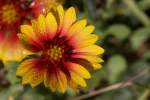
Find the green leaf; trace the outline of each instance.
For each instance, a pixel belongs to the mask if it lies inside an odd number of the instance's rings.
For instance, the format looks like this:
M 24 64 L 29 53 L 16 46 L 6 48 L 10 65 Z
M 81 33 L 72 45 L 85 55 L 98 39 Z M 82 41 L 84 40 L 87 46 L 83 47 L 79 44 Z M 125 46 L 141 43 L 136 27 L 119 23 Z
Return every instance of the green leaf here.
M 138 4 L 139 8 L 143 10 L 145 10 L 149 8 L 150 8 L 150 0 L 140 0 Z
M 147 59 L 146 60 L 150 59 L 150 51 L 148 51 L 144 53 L 143 58 L 143 59 Z
M 5 65 L 5 67 L 7 71 L 6 78 L 11 84 L 15 84 L 19 82 L 19 78 L 16 77 L 16 70 L 18 66 L 19 63 L 17 62 L 6 62 Z
M 134 32 L 134 34 L 131 38 L 131 44 L 134 50 L 135 49 L 136 50 L 137 49 L 144 43 L 142 42 L 146 42 L 144 41 L 150 37 L 150 27 L 146 27 L 148 28 L 144 28 L 138 29 L 138 30 Z
M 96 72 L 95 72 L 92 74 L 92 78 L 86 82 L 88 82 L 87 85 L 88 83 L 88 88 L 93 88 L 98 86 L 100 82 L 101 78 L 101 73 L 102 75 L 101 70 L 100 70 Z
M 149 63 L 147 62 L 143 59 L 142 59 L 140 60 L 139 60 L 132 64 L 131 68 L 130 66 L 130 71 L 128 75 L 131 76 L 136 75 L 136 74 L 141 72 L 146 69 L 147 69 L 147 72 L 146 72 L 139 78 L 135 80 L 135 83 L 146 87 L 150 86 L 150 80 L 149 69 L 148 71 L 149 67 Z
M 18 95 L 22 90 L 23 92 L 23 87 L 22 86 L 17 84 L 18 85 L 12 85 L 12 86 L 1 91 L 0 92 L 0 100 L 13 100 L 17 97 L 15 96 L 19 96 Z
M 31 88 L 29 89 L 22 95 L 21 100 L 46 100 L 44 99 L 45 97 L 44 96 L 40 94 L 34 89 Z M 49 100 L 51 100 L 50 98 Z
M 122 73 L 126 70 L 127 64 L 127 63 L 124 57 L 118 54 L 116 55 L 115 55 L 109 58 L 107 65 L 106 65 L 108 69 L 108 76 L 110 83 L 114 83 L 115 82 L 121 77 Z
M 130 28 L 128 26 L 121 24 L 115 24 L 109 27 L 108 28 L 106 32 L 106 33 L 114 35 L 115 37 L 121 40 L 122 40 L 128 37 L 131 32 Z

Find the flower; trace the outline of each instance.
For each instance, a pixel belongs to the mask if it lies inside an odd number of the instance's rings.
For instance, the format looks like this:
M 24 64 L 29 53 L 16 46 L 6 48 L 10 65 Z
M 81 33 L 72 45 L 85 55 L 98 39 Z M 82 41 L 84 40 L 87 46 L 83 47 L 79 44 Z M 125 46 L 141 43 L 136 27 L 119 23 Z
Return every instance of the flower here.
M 22 59 L 22 57 L 28 52 L 24 50 L 19 42 L 17 35 L 19 28 L 20 24 L 22 24 L 29 21 L 30 20 L 26 17 L 29 15 L 29 9 L 23 4 L 26 3 L 22 0 L 0 0 L 0 59 L 4 60 L 2 61 L 13 60 L 18 60 Z
M 44 14 L 45 14 L 51 10 L 51 9 L 56 8 L 59 4 L 63 4 L 64 0 L 33 0 L 32 4 L 31 5 L 32 10 L 33 14 L 34 17 L 38 17 L 39 15 L 43 13 Z
M 86 84 L 85 79 L 87 79 L 91 78 L 91 76 L 88 70 L 90 68 L 98 69 L 102 68 L 100 63 L 104 61 L 99 57 L 104 51 L 104 49 L 94 43 L 98 40 L 98 36 L 94 34 L 90 34 L 94 31 L 94 27 L 95 26 L 91 25 L 86 26 L 87 22 L 87 20 L 86 19 L 82 19 L 77 21 L 74 7 L 71 7 L 65 11 L 61 5 L 60 5 L 56 8 L 55 12 L 49 12 L 46 16 L 40 15 L 37 20 L 32 20 L 32 25 L 22 25 L 21 28 L 21 33 L 19 33 L 19 36 L 21 41 L 25 48 L 38 55 L 39 56 L 29 59 L 28 59 L 21 63 L 17 70 L 16 75 L 19 76 L 23 77 L 22 84 L 31 84 L 32 87 L 34 87 L 40 84 L 40 83 L 44 83 L 45 87 L 46 87 L 50 88 L 53 92 L 57 91 L 61 92 L 65 92 L 65 91 L 67 87 L 71 88 L 75 90 L 79 90 L 80 87 L 86 87 Z

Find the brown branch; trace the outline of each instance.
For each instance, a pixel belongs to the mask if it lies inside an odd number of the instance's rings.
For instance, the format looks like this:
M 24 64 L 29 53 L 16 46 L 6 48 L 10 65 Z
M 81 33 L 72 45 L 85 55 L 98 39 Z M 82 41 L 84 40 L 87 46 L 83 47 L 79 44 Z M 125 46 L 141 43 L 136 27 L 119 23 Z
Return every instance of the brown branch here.
M 84 95 L 79 96 L 74 98 L 68 99 L 71 100 L 81 100 L 91 97 L 98 95 L 102 93 L 114 90 L 121 88 L 123 88 L 128 87 L 133 85 L 135 80 L 142 76 L 150 70 L 149 67 L 144 69 L 143 70 L 133 77 L 128 80 L 124 82 L 122 82 L 112 85 L 109 86 L 95 91 L 90 92 Z

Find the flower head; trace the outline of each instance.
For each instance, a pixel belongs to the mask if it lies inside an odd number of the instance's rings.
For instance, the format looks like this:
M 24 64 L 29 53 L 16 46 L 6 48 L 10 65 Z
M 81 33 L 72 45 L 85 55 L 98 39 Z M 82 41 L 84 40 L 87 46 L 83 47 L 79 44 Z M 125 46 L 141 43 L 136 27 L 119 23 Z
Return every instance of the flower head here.
M 77 21 L 76 17 L 75 8 L 71 7 L 65 11 L 64 10 L 62 6 L 58 6 L 55 11 L 54 13 L 50 12 L 45 16 L 41 15 L 37 19 L 32 21 L 32 25 L 22 25 L 21 28 L 21 32 L 19 35 L 21 41 L 25 48 L 33 52 L 38 54 L 38 57 L 34 58 L 28 59 L 21 63 L 17 70 L 17 74 L 18 76 L 22 76 L 23 78 L 22 84 L 31 84 L 32 88 L 38 85 L 43 82 L 45 86 L 45 87 L 49 87 L 54 93 L 56 91 L 63 92 L 65 91 L 67 87 L 73 88 L 73 89 L 77 90 L 81 87 L 86 87 L 86 84 L 85 79 L 89 79 L 91 77 L 89 72 L 88 71 L 89 68 L 99 69 L 101 68 L 101 64 L 100 63 L 104 61 L 99 57 L 104 51 L 104 49 L 94 43 L 98 40 L 98 36 L 94 34 L 90 34 L 94 31 L 94 27 L 95 26 L 91 25 L 86 26 L 87 22 L 86 19 L 82 19 Z
M 29 15 L 29 9 L 24 5 L 25 1 L 21 0 L 0 0 L 0 59 L 5 60 L 18 60 L 22 58 L 22 55 L 24 55 L 26 51 L 24 51 L 24 50 L 20 44 L 18 40 L 17 34 L 19 29 L 20 24 L 22 24 L 29 21 L 30 20 L 26 17 Z
M 46 14 L 47 13 L 54 8 L 56 8 L 57 5 L 58 7 L 58 5 L 63 3 L 65 1 L 63 0 L 33 0 L 33 3 L 31 5 L 34 18 L 35 17 L 37 17 L 41 14 Z

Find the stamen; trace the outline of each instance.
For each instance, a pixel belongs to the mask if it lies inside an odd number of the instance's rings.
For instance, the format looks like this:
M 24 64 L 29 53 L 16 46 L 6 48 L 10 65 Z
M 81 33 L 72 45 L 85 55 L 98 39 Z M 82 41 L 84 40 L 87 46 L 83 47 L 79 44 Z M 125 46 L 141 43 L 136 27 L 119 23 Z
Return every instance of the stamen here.
M 64 49 L 59 46 L 52 46 L 48 51 L 48 55 L 50 60 L 54 61 L 58 61 L 63 57 Z
M 8 5 L 4 5 L 1 10 L 0 13 L 1 16 L 0 16 L 3 23 L 7 23 L 10 24 L 16 21 L 17 17 L 17 13 L 14 6 L 11 4 L 6 4 Z

